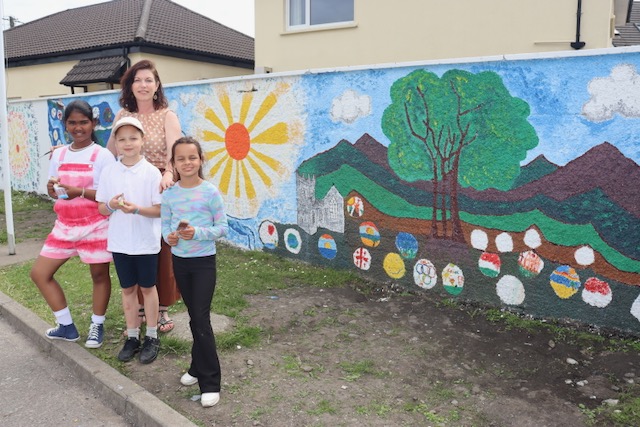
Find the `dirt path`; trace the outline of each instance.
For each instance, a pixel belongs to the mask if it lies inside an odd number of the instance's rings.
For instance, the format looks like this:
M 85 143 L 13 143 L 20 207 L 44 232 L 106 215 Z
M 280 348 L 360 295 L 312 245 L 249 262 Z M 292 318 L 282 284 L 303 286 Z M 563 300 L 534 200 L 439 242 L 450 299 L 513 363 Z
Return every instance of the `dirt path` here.
M 368 298 L 349 288 L 333 289 L 294 288 L 278 292 L 278 300 L 265 295 L 248 297 L 252 306 L 243 312 L 253 325 L 260 325 L 268 334 L 259 348 L 243 348 L 221 354 L 223 373 L 222 403 L 212 409 L 204 409 L 189 398 L 198 392 L 197 387 L 182 387 L 176 382 L 186 366 L 187 359 L 167 356 L 147 366 L 138 365 L 131 378 L 201 425 L 214 426 L 416 426 L 438 425 L 457 426 L 585 426 L 589 417 L 578 407 L 594 408 L 607 399 L 616 399 L 624 385 L 640 374 L 638 354 L 609 351 L 602 345 L 556 342 L 546 330 L 531 333 L 507 329 L 490 322 L 478 309 L 454 307 L 424 296 L 379 295 Z

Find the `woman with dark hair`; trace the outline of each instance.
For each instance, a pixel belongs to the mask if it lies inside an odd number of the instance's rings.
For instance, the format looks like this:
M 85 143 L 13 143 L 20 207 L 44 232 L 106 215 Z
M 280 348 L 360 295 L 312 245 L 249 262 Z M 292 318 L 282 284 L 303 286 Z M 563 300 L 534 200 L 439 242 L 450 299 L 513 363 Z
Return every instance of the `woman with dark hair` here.
M 145 142 L 142 153 L 147 160 L 159 169 L 162 175 L 161 192 L 174 184 L 173 168 L 170 163 L 171 149 L 176 140 L 181 137 L 181 128 L 177 115 L 168 108 L 168 102 L 164 94 L 162 84 L 154 63 L 148 60 L 141 60 L 130 67 L 121 78 L 121 91 L 119 102 L 122 108 L 116 115 L 114 123 L 123 117 L 135 117 L 141 122 L 145 132 Z M 172 265 L 170 248 L 163 240 L 158 262 L 158 281 L 157 285 L 160 307 L 158 315 L 158 331 L 163 332 L 170 332 L 174 326 L 168 314 L 168 307 L 181 298 L 175 282 Z M 114 155 L 118 156 L 113 135 L 108 140 L 107 147 Z M 140 321 L 144 315 L 154 315 L 140 308 Z M 140 307 L 143 307 L 141 294 L 138 294 Z

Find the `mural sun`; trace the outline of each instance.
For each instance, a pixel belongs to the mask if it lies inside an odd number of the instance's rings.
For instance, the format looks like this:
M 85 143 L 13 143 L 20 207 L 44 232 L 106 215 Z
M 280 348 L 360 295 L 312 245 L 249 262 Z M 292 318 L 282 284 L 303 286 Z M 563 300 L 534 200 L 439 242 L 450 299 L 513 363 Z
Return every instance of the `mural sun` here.
M 203 143 L 205 154 L 205 176 L 217 185 L 224 196 L 228 212 L 237 218 L 250 218 L 255 216 L 264 200 L 275 196 L 285 180 L 289 179 L 292 174 L 299 147 L 303 142 L 304 127 L 299 102 L 291 88 L 292 82 L 260 82 L 259 89 L 252 85 L 248 91 L 243 83 L 231 84 L 218 87 L 213 98 L 205 97 L 198 106 L 203 120 L 197 120 L 195 133 Z

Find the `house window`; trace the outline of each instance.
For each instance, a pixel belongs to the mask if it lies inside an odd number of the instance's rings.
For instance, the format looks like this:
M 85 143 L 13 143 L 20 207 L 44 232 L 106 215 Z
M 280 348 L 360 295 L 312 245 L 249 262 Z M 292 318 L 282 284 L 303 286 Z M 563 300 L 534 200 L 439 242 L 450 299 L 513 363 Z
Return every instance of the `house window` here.
M 293 28 L 308 27 L 317 25 L 321 25 L 350 22 L 354 21 L 354 0 L 287 0 L 288 22 L 288 27 Z

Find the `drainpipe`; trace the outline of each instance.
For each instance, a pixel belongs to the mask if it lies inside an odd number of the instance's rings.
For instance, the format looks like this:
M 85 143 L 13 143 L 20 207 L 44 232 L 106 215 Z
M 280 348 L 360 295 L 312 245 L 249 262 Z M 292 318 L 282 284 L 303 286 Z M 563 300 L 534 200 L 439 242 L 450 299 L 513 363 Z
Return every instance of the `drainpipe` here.
M 577 50 L 578 50 L 584 47 L 586 43 L 581 41 L 580 40 L 581 19 L 582 7 L 582 0 L 578 0 L 577 11 L 577 17 L 576 40 L 570 44 L 571 47 Z

